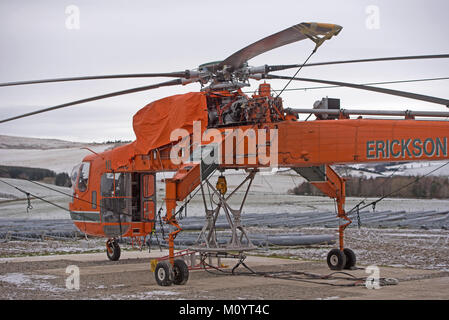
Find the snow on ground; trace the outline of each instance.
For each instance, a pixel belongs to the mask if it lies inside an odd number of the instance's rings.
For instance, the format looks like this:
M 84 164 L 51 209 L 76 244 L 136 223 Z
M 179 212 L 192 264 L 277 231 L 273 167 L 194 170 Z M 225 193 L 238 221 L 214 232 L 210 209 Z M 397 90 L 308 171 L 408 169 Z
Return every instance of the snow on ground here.
M 442 176 L 449 176 L 449 166 L 448 161 L 434 161 L 432 162 L 415 162 L 407 163 L 396 166 L 392 166 L 391 169 L 394 170 L 399 167 L 399 170 L 394 174 L 397 175 L 420 176 L 425 175 L 429 173 L 434 170 L 437 170 L 429 175 Z M 442 167 L 439 169 L 437 168 Z
M 425 175 L 438 176 L 449 176 L 449 165 L 448 161 L 420 161 L 418 162 L 406 162 L 395 165 L 388 166 L 388 170 L 383 172 L 382 171 L 383 175 L 376 173 L 370 173 L 365 171 L 351 170 L 347 169 L 348 173 L 353 176 L 364 176 L 368 178 L 373 178 L 383 176 L 383 177 L 396 176 L 421 176 Z M 359 164 L 351 165 L 352 168 L 365 169 L 375 171 L 376 163 L 371 163 L 369 164 Z M 339 166 L 343 169 L 349 167 L 343 166 Z
M 16 240 L 3 242 L 0 246 L 0 261 L 6 257 L 10 257 L 26 255 L 56 255 L 76 253 L 104 252 L 105 248 L 105 242 L 103 239 L 91 238 L 79 240 L 48 240 L 42 241 L 38 239 L 35 241 L 18 241 Z M 129 247 L 126 245 L 122 245 L 122 249 Z
M 54 279 L 58 278 L 56 276 L 46 275 L 26 275 L 22 273 L 9 273 L 4 275 L 0 275 L 0 283 L 5 282 L 3 283 L 13 284 L 22 289 L 30 290 L 47 291 L 57 293 L 65 290 L 65 288 L 56 287 L 47 281 L 46 280 Z
M 101 298 L 102 299 L 111 300 L 121 300 L 125 299 L 140 300 L 149 299 L 154 300 L 158 300 L 162 298 L 163 297 L 172 296 L 174 296 L 170 298 L 172 299 L 176 298 L 174 297 L 180 294 L 180 293 L 175 291 L 161 290 L 155 290 L 153 291 L 143 292 L 136 294 L 115 294 L 106 296 Z

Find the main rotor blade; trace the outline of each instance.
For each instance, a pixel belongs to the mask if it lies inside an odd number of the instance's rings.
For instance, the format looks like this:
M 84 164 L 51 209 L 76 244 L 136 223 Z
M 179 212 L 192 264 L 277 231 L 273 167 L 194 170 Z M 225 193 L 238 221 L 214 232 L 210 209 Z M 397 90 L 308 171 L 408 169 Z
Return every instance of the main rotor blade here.
M 279 71 L 288 69 L 293 68 L 305 67 L 318 66 L 340 64 L 344 64 L 366 62 L 371 62 L 390 61 L 407 60 L 426 59 L 430 59 L 449 58 L 449 54 L 440 54 L 438 55 L 428 55 L 406 56 L 391 57 L 375 58 L 364 59 L 348 60 L 332 61 L 326 62 L 312 63 L 301 65 L 302 64 L 284 65 L 274 65 L 268 66 L 268 72 Z
M 137 92 L 149 90 L 161 87 L 177 85 L 182 84 L 182 79 L 175 79 L 169 81 L 156 84 L 119 91 L 92 97 L 74 101 L 51 107 L 43 109 L 38 110 L 24 114 L 1 120 L 0 119 L 0 123 L 4 123 L 10 121 L 26 117 L 41 113 L 47 112 L 66 107 L 93 101 L 104 99 L 121 95 L 129 94 Z
M 132 78 L 138 78 L 161 77 L 173 77 L 188 78 L 190 72 L 186 71 L 181 72 L 163 73 L 153 73 L 131 74 L 105 75 L 95 76 L 72 77 L 64 78 L 45 79 L 39 80 L 22 81 L 12 82 L 0 83 L 0 87 L 13 86 L 32 84 L 48 83 L 57 82 L 75 81 L 90 80 L 109 79 Z
M 301 23 L 264 38 L 236 52 L 224 60 L 219 65 L 219 67 L 229 66 L 233 69 L 236 69 L 240 67 L 247 61 L 263 53 L 282 46 L 308 38 L 312 36 L 321 35 L 329 33 L 336 35 L 341 31 L 342 27 L 334 24 L 312 23 Z
M 340 86 L 353 88 L 370 91 L 397 96 L 428 102 L 445 105 L 447 107 L 449 107 L 449 100 L 441 98 L 424 95 L 402 91 L 390 89 L 375 87 L 344 82 L 333 81 L 316 79 L 304 78 L 293 78 L 286 76 L 270 75 L 266 75 L 266 79 L 274 79 L 293 80 L 310 82 L 321 83 Z

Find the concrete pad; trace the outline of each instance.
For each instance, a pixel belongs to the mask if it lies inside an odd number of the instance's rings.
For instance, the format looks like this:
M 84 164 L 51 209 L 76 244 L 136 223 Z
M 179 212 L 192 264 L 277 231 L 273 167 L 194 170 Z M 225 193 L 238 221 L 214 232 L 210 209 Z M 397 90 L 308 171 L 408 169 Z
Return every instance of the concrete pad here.
M 363 267 L 355 270 L 346 270 L 342 273 L 335 273 L 327 268 L 325 261 L 314 262 L 310 261 L 269 257 L 247 256 L 245 262 L 251 269 L 257 271 L 258 275 L 250 274 L 249 270 L 241 266 L 236 269 L 236 275 L 230 275 L 232 267 L 239 261 L 235 259 L 222 259 L 229 267 L 222 272 L 213 269 L 208 271 L 203 270 L 191 271 L 186 285 L 165 287 L 158 286 L 150 269 L 149 260 L 166 255 L 168 251 L 155 250 L 150 253 L 137 251 L 124 251 L 121 260 L 116 262 L 109 261 L 104 253 L 80 254 L 53 256 L 12 258 L 0 268 L 0 291 L 10 298 L 19 299 L 152 299 L 196 299 L 204 300 L 213 299 L 227 300 L 246 299 L 279 299 L 283 300 L 312 299 L 384 299 L 388 300 L 407 299 L 449 299 L 449 273 L 439 271 L 379 266 L 380 278 L 395 278 L 399 280 L 398 285 L 383 286 L 379 289 L 367 289 L 360 279 L 364 279 L 369 275 Z M 66 267 L 71 264 L 79 266 L 81 286 L 79 291 L 65 289 L 67 276 Z M 38 279 L 35 285 L 44 290 L 29 289 L 16 282 L 7 282 L 12 276 L 27 279 Z M 313 278 L 310 274 L 324 276 L 333 274 L 331 278 Z M 46 288 L 57 289 L 56 293 L 44 289 Z M 27 282 L 28 286 L 36 282 Z M 276 273 L 281 271 L 290 273 Z
M 29 262 L 50 261 L 67 260 L 83 262 L 90 261 L 98 261 L 107 260 L 106 252 L 102 253 L 90 253 L 70 254 L 58 255 L 36 256 L 20 257 L 4 258 L 0 258 L 0 263 L 13 262 Z M 122 251 L 121 254 L 120 260 L 134 259 L 139 258 L 152 258 L 161 256 L 168 255 L 168 250 L 163 250 L 162 252 L 158 251 L 153 251 L 149 254 L 148 251 Z
M 367 289 L 363 287 L 358 288 L 344 289 L 342 290 L 349 293 L 349 296 L 341 299 L 350 300 L 436 300 L 441 299 L 445 300 L 449 299 L 449 277 L 440 277 L 435 278 L 411 281 L 404 281 L 394 286 L 386 286 L 379 289 Z

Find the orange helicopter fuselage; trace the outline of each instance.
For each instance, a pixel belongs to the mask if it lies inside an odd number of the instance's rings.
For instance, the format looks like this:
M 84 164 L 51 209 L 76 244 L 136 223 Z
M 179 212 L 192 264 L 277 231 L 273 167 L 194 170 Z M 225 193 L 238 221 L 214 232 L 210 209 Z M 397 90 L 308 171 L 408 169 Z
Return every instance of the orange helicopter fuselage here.
M 428 161 L 449 159 L 448 153 L 449 123 L 444 121 L 422 121 L 411 119 L 380 120 L 376 119 L 351 119 L 341 116 L 328 120 L 300 121 L 283 109 L 281 100 L 271 96 L 269 85 L 263 83 L 259 90 L 259 94 L 245 100 L 245 106 L 236 106 L 239 98 L 245 96 L 240 92 L 234 94 L 223 92 L 216 94 L 192 93 L 165 98 L 147 106 L 134 116 L 134 127 L 137 139 L 132 143 L 98 154 L 92 154 L 85 157 L 81 166 L 74 173 L 74 199 L 70 206 L 71 216 L 77 228 L 86 234 L 111 238 L 118 237 L 139 237 L 148 235 L 154 230 L 157 215 L 156 186 L 156 172 L 177 171 L 174 178 L 165 180 L 167 209 L 173 211 L 176 207 L 176 202 L 183 199 L 198 186 L 201 180 L 201 170 L 198 165 L 189 165 L 189 161 L 180 164 L 173 161 L 173 151 L 180 139 L 168 141 L 170 125 L 183 127 L 193 140 L 199 136 L 202 145 L 216 142 L 217 133 L 224 140 L 235 132 L 245 133 L 236 137 L 233 144 L 221 143 L 217 144 L 220 151 L 218 169 L 249 169 L 273 166 L 273 163 L 264 163 L 258 156 L 262 154 L 276 161 L 275 167 L 297 168 L 339 164 L 378 162 Z M 224 119 L 235 119 L 236 113 L 230 115 L 230 106 L 242 109 L 240 117 L 246 121 L 223 124 Z M 211 113 L 214 121 L 215 139 L 204 137 L 211 128 Z M 161 115 L 162 123 L 150 117 L 148 111 Z M 194 124 L 188 125 L 193 121 L 200 121 L 199 134 L 194 132 Z M 219 106 L 217 98 L 225 96 L 227 100 Z M 178 189 L 175 184 L 187 178 Z M 193 154 L 194 143 L 187 146 Z M 176 110 L 184 110 L 181 116 Z M 251 135 L 244 135 L 251 130 Z M 118 216 L 114 212 L 122 212 Z

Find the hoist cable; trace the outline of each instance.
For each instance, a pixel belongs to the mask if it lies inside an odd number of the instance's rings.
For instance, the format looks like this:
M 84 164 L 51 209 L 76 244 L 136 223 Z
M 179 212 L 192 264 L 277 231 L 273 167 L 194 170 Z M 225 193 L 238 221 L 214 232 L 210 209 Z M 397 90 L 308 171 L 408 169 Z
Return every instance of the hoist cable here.
M 9 183 L 5 181 L 0 179 L 0 182 L 2 182 L 19 191 L 27 195 L 28 203 L 27 211 L 28 213 L 28 209 L 32 208 L 29 196 L 33 196 L 33 197 L 50 204 L 66 211 L 70 212 L 70 210 L 57 204 L 47 200 L 32 193 L 26 191 Z

